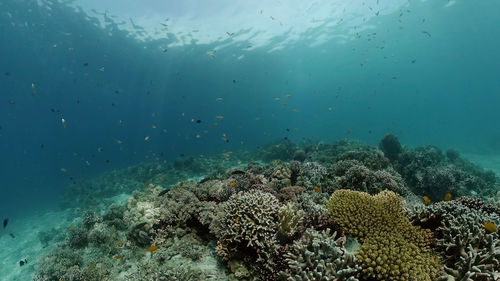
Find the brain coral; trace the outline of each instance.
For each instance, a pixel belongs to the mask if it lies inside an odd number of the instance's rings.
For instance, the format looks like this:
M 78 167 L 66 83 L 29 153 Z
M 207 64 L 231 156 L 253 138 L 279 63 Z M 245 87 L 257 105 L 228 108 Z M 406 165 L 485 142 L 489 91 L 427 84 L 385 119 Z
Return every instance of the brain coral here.
M 346 190 L 338 190 L 331 196 L 328 206 L 331 215 L 336 222 L 340 224 L 345 231 L 361 239 L 363 243 L 356 256 L 365 276 L 382 280 L 396 280 L 400 281 L 415 280 L 432 280 L 436 275 L 439 268 L 439 260 L 431 251 L 429 246 L 433 237 L 430 231 L 414 227 L 404 215 L 403 201 L 398 195 L 390 191 L 384 191 L 374 196 L 361 192 Z

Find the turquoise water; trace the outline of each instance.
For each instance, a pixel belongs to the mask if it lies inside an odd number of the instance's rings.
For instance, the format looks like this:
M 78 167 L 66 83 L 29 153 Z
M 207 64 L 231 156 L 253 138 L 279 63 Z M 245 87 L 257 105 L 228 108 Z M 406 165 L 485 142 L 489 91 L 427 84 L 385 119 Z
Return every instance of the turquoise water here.
M 103 173 L 144 162 L 159 161 L 171 162 L 181 156 L 217 154 L 240 149 L 252 150 L 285 137 L 298 142 L 307 139 L 330 141 L 347 138 L 375 145 L 386 133 L 393 133 L 407 146 L 431 144 L 475 155 L 500 155 L 499 107 L 500 103 L 500 23 L 500 2 L 494 0 L 378 1 L 315 1 L 307 4 L 300 1 L 182 1 L 106 1 L 88 1 L 10 0 L 0 2 L 0 177 L 0 216 L 11 219 L 14 228 L 16 218 L 58 209 L 61 197 L 70 187 Z

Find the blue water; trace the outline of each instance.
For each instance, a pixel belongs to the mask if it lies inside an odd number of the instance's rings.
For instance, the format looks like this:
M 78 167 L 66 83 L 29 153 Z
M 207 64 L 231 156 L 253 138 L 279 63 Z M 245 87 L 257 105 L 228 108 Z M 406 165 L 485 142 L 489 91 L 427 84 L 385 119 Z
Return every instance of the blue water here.
M 119 1 L 108 1 L 105 8 L 95 2 L 13 0 L 0 2 L 0 214 L 4 217 L 14 217 L 57 207 L 58 198 L 71 184 L 111 170 L 158 159 L 172 160 L 179 155 L 212 154 L 242 148 L 251 149 L 284 137 L 299 141 L 307 137 L 327 141 L 349 138 L 376 145 L 379 139 L 388 132 L 395 133 L 405 145 L 433 144 L 445 148 L 451 147 L 473 153 L 498 153 L 500 149 L 500 133 L 498 108 L 500 104 L 500 2 L 495 0 L 475 1 L 466 0 L 406 1 L 349 1 L 320 1 L 299 5 L 295 2 L 261 1 L 235 4 L 231 1 L 188 1 L 179 4 L 174 1 L 147 1 L 140 5 Z M 169 11 L 164 15 L 159 12 L 154 32 L 139 23 L 156 9 L 155 5 Z M 197 20 L 189 32 L 175 30 L 179 22 L 182 11 L 183 25 L 190 19 Z M 227 26 L 226 30 L 213 31 L 209 40 L 202 34 L 212 26 Z M 250 15 L 255 20 L 238 27 L 238 15 Z M 162 22 L 168 22 L 169 28 L 158 31 Z M 316 7 L 331 7 L 331 16 L 322 9 Z M 287 13 L 297 13 L 300 17 L 287 17 Z

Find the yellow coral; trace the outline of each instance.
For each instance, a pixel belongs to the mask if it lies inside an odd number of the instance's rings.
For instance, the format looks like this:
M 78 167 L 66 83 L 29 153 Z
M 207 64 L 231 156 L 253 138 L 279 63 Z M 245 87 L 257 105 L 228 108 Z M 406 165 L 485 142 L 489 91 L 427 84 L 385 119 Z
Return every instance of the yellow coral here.
M 328 204 L 328 208 L 333 219 L 347 232 L 359 238 L 363 243 L 356 256 L 365 276 L 382 280 L 395 281 L 421 280 L 423 281 L 432 280 L 440 267 L 438 257 L 432 253 L 429 246 L 433 237 L 430 231 L 421 229 L 412 225 L 404 214 L 403 201 L 399 195 L 390 191 L 383 191 L 373 197 L 367 193 L 349 190 L 338 190 L 332 195 Z

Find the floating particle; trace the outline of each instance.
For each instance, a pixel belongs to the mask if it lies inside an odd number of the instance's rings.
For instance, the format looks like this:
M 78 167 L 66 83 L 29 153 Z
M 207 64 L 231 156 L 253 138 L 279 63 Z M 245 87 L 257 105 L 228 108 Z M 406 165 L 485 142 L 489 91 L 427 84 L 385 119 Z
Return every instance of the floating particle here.
M 60 168 L 60 170 L 61 172 L 66 173 L 67 171 L 67 169 L 65 168 Z

